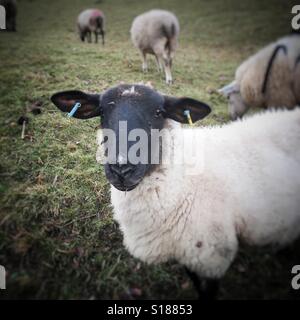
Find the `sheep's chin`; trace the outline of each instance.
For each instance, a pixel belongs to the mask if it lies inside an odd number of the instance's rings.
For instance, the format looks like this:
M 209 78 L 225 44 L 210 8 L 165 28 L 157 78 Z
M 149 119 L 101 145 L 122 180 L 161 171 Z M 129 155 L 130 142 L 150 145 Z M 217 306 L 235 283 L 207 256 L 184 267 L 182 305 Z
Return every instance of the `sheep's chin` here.
M 139 185 L 137 184 L 131 186 L 130 187 L 121 185 L 113 185 L 114 187 L 120 191 L 124 192 L 128 192 L 133 190 L 134 189 Z

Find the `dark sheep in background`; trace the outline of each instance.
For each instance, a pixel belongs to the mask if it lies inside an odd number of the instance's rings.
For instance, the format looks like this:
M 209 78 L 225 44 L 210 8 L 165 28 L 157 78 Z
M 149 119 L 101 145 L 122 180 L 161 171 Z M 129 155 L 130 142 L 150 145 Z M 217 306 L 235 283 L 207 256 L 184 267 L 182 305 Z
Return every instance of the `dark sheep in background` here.
M 102 38 L 102 43 L 104 46 L 104 33 L 105 35 L 104 28 L 105 17 L 103 13 L 103 12 L 97 9 L 89 9 L 82 11 L 79 15 L 77 20 L 77 24 L 81 40 L 84 41 L 86 36 L 88 37 L 88 41 L 90 44 L 92 40 L 91 35 L 93 32 L 95 35 L 95 43 L 99 42 L 98 41 L 98 34 L 101 34 Z

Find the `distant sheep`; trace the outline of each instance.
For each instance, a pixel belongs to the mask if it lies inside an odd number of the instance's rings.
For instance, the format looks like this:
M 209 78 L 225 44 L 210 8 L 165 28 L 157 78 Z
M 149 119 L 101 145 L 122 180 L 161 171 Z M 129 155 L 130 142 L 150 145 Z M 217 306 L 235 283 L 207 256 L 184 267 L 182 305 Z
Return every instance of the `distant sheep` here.
M 229 113 L 232 120 L 243 116 L 246 111 L 252 107 L 262 108 L 279 107 L 293 108 L 300 103 L 300 34 L 295 33 L 282 38 L 264 48 L 241 64 L 236 71 L 235 80 L 230 84 L 218 90 L 229 99 Z
M 52 98 L 53 103 L 64 112 L 70 112 L 76 101 L 82 104 L 74 116 L 80 119 L 86 119 L 101 116 L 101 127 L 115 133 L 117 145 L 127 132 L 119 130 L 120 123 L 126 122 L 128 133 L 135 129 L 141 129 L 151 141 L 153 133 L 152 129 L 161 130 L 164 149 L 169 154 L 175 154 L 177 160 L 183 154 L 192 154 L 196 150 L 201 151 L 203 161 L 195 164 L 197 170 L 191 175 L 187 175 L 189 164 L 176 162 L 155 164 L 149 163 L 133 163 L 128 160 L 128 152 L 135 142 L 129 140 L 124 150 L 116 149 L 114 154 L 117 162 L 109 162 L 104 165 L 106 177 L 111 184 L 111 200 L 115 217 L 124 235 L 124 242 L 129 251 L 136 257 L 148 263 L 158 263 L 174 259 L 186 266 L 200 296 L 211 297 L 216 294 L 218 281 L 225 273 L 235 258 L 240 240 L 252 245 L 262 246 L 272 245 L 281 247 L 290 243 L 300 235 L 300 109 L 292 110 L 271 111 L 220 127 L 196 127 L 192 130 L 181 126 L 178 122 L 187 123 L 186 113 L 187 109 L 194 122 L 205 117 L 210 111 L 210 107 L 199 101 L 188 98 L 178 98 L 162 95 L 150 88 L 139 85 L 121 85 L 108 90 L 101 94 L 87 94 L 80 91 L 68 91 L 55 94 Z M 148 157 L 160 152 L 162 144 L 149 142 L 144 146 Z M 195 140 L 187 139 L 184 151 L 180 140 L 189 132 L 193 132 Z M 103 136 L 99 133 L 99 150 L 103 149 Z
M 101 34 L 102 38 L 102 44 L 104 45 L 105 39 L 104 41 L 105 33 L 104 28 L 105 18 L 103 12 L 97 9 L 87 9 L 80 13 L 77 20 L 77 24 L 79 32 L 80 37 L 83 42 L 87 36 L 88 42 L 92 42 L 92 38 L 91 34 L 94 33 L 95 37 L 95 43 L 99 42 L 98 41 L 98 34 Z
M 171 84 L 173 80 L 171 73 L 172 62 L 174 57 L 178 39 L 180 27 L 179 28 L 179 23 L 175 15 L 170 12 L 163 10 L 151 10 L 136 17 L 132 23 L 131 32 L 132 43 L 140 50 L 143 61 L 142 67 L 143 71 L 147 71 L 148 67 L 146 56 L 147 54 L 151 54 L 155 55 L 157 65 L 159 70 L 162 70 L 162 65 L 165 71 L 166 83 Z
M 0 0 L 0 5 L 4 7 L 5 8 L 6 20 L 6 31 L 11 31 L 15 32 L 16 30 L 16 25 L 17 7 L 17 2 L 14 0 Z

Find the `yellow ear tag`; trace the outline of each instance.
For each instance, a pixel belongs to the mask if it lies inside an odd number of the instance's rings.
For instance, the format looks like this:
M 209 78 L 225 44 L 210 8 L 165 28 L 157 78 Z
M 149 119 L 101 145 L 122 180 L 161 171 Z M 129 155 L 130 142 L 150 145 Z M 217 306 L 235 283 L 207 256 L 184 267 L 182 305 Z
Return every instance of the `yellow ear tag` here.
M 184 111 L 184 115 L 185 115 L 187 119 L 189 124 L 192 125 L 193 125 L 193 122 L 191 117 L 190 110 L 186 110 Z

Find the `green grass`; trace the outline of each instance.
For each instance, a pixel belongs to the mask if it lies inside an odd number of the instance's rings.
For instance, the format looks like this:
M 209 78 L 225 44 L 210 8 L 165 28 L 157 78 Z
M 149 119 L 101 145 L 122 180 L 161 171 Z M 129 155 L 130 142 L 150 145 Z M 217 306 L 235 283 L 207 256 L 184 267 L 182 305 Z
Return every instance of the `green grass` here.
M 232 80 L 235 69 L 245 58 L 270 41 L 288 32 L 290 28 L 292 2 L 272 0 L 243 1 L 237 0 L 187 1 L 155 0 L 151 1 L 127 0 L 104 0 L 100 2 L 79 0 L 21 0 L 19 4 L 18 33 L 0 33 L 0 107 L 1 127 L 0 189 L 1 197 L 0 228 L 0 263 L 7 268 L 7 290 L 0 292 L 1 298 L 79 298 L 83 299 L 132 298 L 184 299 L 195 298 L 196 294 L 181 266 L 173 263 L 155 266 L 148 266 L 131 257 L 122 245 L 122 235 L 113 220 L 109 199 L 109 187 L 102 170 L 95 160 L 96 147 L 95 134 L 98 120 L 80 121 L 65 118 L 50 102 L 49 98 L 53 92 L 69 89 L 79 89 L 92 92 L 99 92 L 121 82 L 151 81 L 157 89 L 168 94 L 198 98 L 210 104 L 214 111 L 202 124 L 220 124 L 228 121 L 227 102 L 214 91 Z M 299 258 L 299 246 L 294 246 L 287 254 L 279 256 L 262 249 L 244 248 L 222 282 L 220 298 L 288 298 L 291 278 L 290 271 L 297 253 Z M 130 42 L 129 33 L 131 21 L 137 14 L 154 7 L 169 9 L 176 13 L 181 25 L 180 43 L 174 64 L 173 76 L 176 82 L 172 87 L 165 86 L 163 75 L 157 72 L 152 57 L 149 72 L 143 75 L 139 55 Z M 99 6 L 107 15 L 107 43 L 104 48 L 100 45 L 81 43 L 75 31 L 75 18 L 83 8 Z M 25 114 L 30 118 L 25 140 L 21 140 L 21 128 L 17 123 L 18 118 Z M 34 116 L 25 110 L 36 101 L 42 102 L 42 115 Z

